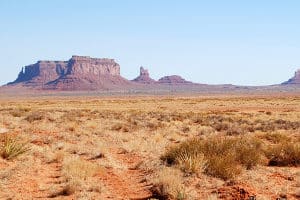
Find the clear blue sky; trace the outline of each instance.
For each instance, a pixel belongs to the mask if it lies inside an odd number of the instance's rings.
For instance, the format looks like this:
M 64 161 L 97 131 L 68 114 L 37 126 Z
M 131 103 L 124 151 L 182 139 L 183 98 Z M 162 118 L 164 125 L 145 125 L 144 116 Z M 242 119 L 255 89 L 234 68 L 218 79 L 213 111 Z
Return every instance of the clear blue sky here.
M 22 66 L 34 63 L 38 60 L 67 60 L 73 55 L 86 55 L 94 57 L 104 57 L 115 58 L 121 66 L 121 74 L 128 79 L 132 79 L 138 75 L 138 70 L 141 65 L 149 69 L 151 76 L 156 79 L 165 75 L 178 74 L 189 80 L 197 82 L 213 84 L 228 83 L 243 85 L 263 85 L 280 83 L 291 77 L 296 69 L 300 67 L 300 0 L 250 0 L 246 1 L 236 0 L 142 0 L 20 0 L 0 0 L 0 85 L 15 79 Z

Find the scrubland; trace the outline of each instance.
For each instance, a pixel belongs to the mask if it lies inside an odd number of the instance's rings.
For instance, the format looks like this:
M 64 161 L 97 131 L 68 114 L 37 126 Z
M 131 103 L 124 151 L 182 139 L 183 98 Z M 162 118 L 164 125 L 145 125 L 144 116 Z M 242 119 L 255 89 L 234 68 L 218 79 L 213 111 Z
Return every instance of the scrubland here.
M 300 199 L 300 97 L 295 96 L 279 97 L 274 96 L 264 97 L 245 96 L 189 97 L 167 97 L 98 97 L 47 97 L 40 98 L 0 99 L 0 199 L 172 199 L 181 200 L 206 199 L 210 200 L 221 199 L 256 199 L 260 200 L 279 199 Z

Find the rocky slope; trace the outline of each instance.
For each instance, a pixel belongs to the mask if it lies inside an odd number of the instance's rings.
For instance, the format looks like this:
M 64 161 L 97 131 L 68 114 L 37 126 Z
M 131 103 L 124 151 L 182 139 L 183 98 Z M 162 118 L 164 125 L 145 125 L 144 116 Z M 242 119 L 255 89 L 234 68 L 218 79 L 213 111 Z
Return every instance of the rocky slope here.
M 294 77 L 293 77 L 287 81 L 283 83 L 284 85 L 291 84 L 300 84 L 300 68 L 297 72 L 296 70 Z

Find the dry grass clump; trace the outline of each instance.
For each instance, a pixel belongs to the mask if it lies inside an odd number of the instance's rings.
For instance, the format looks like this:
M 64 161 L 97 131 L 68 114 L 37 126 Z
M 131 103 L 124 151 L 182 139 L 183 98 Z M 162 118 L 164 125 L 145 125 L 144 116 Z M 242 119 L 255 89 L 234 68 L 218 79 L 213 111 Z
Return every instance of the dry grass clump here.
M 83 118 L 85 115 L 84 111 L 79 109 L 78 110 L 72 109 L 74 110 L 66 111 L 65 112 L 61 117 L 61 120 L 65 122 L 69 122 L 67 121 L 74 122 L 78 120 L 76 119 Z
M 44 153 L 44 158 L 45 156 L 46 161 L 48 164 L 51 163 L 60 163 L 64 160 L 65 154 L 66 153 L 60 150 L 56 151 L 57 152 L 52 152 L 48 149 L 46 149 Z
M 11 110 L 9 113 L 14 117 L 22 117 L 24 114 L 24 112 L 23 112 L 18 109 L 13 109 L 15 110 Z
M 284 142 L 288 142 L 292 139 L 288 137 L 288 136 L 281 133 L 273 133 L 267 132 L 269 133 L 266 133 L 259 138 L 261 138 L 276 144 Z
M 260 163 L 262 156 L 261 145 L 262 144 L 252 137 L 248 139 L 244 137 L 234 138 L 226 138 L 212 137 L 205 140 L 197 139 L 188 140 L 177 146 L 169 148 L 162 158 L 164 160 L 169 164 L 177 164 L 183 171 L 194 172 L 198 171 L 197 168 L 203 169 L 204 167 L 204 172 L 215 177 L 221 178 L 225 180 L 232 179 L 241 172 L 240 166 L 244 166 L 245 168 L 250 169 L 254 166 Z
M 137 127 L 133 126 L 130 126 L 130 124 L 121 123 L 117 123 L 113 125 L 110 129 L 113 131 L 127 132 L 132 131 Z
M 260 164 L 261 161 L 263 156 L 262 147 L 262 142 L 255 138 L 251 138 L 241 137 L 243 138 L 239 138 L 235 139 L 235 143 L 233 149 L 235 152 L 236 160 L 245 167 L 247 168 L 245 169 L 251 169 L 255 166 L 259 164 Z
M 187 173 L 202 173 L 204 170 L 207 162 L 206 161 L 203 154 L 199 154 L 195 152 L 189 153 L 191 152 L 183 151 L 182 152 L 181 151 L 176 159 L 176 164 L 177 162 L 181 170 Z
M 40 112 L 32 112 L 32 113 L 28 115 L 25 119 L 27 121 L 31 123 L 35 121 L 39 121 L 45 118 L 45 117 L 44 113 Z
M 92 182 L 91 178 L 97 174 L 98 171 L 99 173 L 100 168 L 101 167 L 96 164 L 76 157 L 72 157 L 64 160 L 63 163 L 62 173 L 66 179 L 67 181 L 67 185 L 65 189 L 67 188 L 67 193 L 70 194 L 77 192 L 75 191 L 80 191 L 91 190 L 92 187 L 94 191 L 94 185 Z M 100 193 L 101 188 L 97 188 L 96 191 Z
M 272 166 L 300 166 L 300 144 L 292 141 L 283 141 L 278 144 L 271 146 L 268 148 L 266 153 L 268 158 L 270 159 L 269 161 L 269 165 Z
M 265 132 L 267 132 L 279 130 L 296 130 L 300 128 L 300 122 L 296 121 L 291 121 L 279 119 L 276 119 L 264 121 L 259 119 L 256 119 L 252 125 L 253 127 L 254 125 L 255 130 L 259 130 Z
M 230 124 L 229 125 L 226 133 L 228 134 L 226 135 L 238 135 L 245 134 L 246 132 L 247 129 L 248 131 L 249 132 L 253 132 L 252 130 L 247 127 L 243 127 L 243 124 L 241 125 L 237 123 L 232 123 Z
M 3 159 L 10 160 L 11 160 L 29 151 L 30 149 L 27 142 L 21 142 L 15 137 L 6 137 L 2 143 L 0 147 L 0 155 Z
M 125 120 L 123 118 L 123 120 L 118 118 L 112 119 L 115 120 L 117 119 L 119 121 L 117 121 L 111 125 L 110 130 L 114 131 L 125 132 L 130 132 L 137 131 L 141 129 L 145 129 L 149 131 L 154 131 L 160 129 L 164 127 L 164 124 L 154 118 L 148 117 L 150 116 L 145 116 L 141 115 L 139 116 L 136 113 L 132 114 L 131 113 L 132 118 L 129 118 Z
M 153 194 L 161 199 L 166 199 L 183 200 L 188 199 L 187 195 L 184 188 L 185 188 L 182 182 L 181 182 L 183 178 L 179 170 L 171 168 L 163 168 L 158 174 L 156 179 L 153 182 L 154 186 L 152 190 Z
M 10 114 L 14 117 L 21 117 L 25 115 L 25 114 L 31 110 L 31 108 L 25 107 L 20 107 L 12 109 L 9 111 L 9 115 Z
M 234 119 L 226 115 L 217 115 L 213 114 L 211 115 L 201 115 L 195 116 L 194 115 L 193 122 L 197 124 L 201 124 L 203 126 L 209 126 L 219 132 L 227 132 L 228 135 L 238 135 L 243 134 L 247 132 L 252 132 L 254 131 L 250 128 L 249 128 L 245 126 L 249 123 L 248 121 L 239 119 L 240 120 Z
M 220 113 L 218 114 L 210 114 L 206 115 L 202 114 L 195 114 L 191 116 L 192 122 L 196 124 L 199 124 L 203 126 L 209 126 L 213 128 L 219 132 L 225 132 L 229 135 L 238 135 L 243 134 L 249 132 L 253 132 L 257 131 L 268 132 L 279 130 L 296 130 L 300 128 L 300 122 L 296 121 L 291 121 L 280 119 L 270 119 L 266 120 L 258 119 L 252 119 L 253 117 L 252 115 L 246 119 L 242 118 L 236 117 L 231 116 L 225 113 Z

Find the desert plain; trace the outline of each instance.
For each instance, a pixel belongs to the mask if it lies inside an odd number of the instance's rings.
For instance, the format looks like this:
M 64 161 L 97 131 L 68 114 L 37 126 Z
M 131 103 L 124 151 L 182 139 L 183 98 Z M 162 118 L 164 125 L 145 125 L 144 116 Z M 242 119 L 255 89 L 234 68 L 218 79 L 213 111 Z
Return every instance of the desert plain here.
M 214 200 L 218 199 L 243 200 L 300 199 L 300 95 L 248 95 L 139 96 L 119 97 L 115 96 L 101 97 L 68 96 L 20 97 L 0 97 L 0 199 L 99 199 L 134 200 L 161 199 L 192 200 L 201 199 Z

